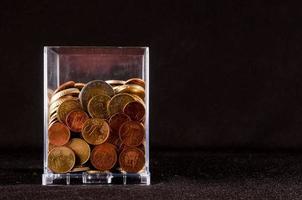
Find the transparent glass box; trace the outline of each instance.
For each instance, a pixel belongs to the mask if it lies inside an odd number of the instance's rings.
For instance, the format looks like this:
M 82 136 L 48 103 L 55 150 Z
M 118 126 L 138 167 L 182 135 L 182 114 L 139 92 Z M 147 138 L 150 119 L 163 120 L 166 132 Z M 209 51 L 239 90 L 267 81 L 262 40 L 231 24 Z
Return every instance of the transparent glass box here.
M 111 184 L 135 184 L 150 185 L 149 156 L 149 68 L 149 51 L 148 47 L 86 47 L 64 46 L 48 46 L 44 48 L 44 170 L 42 180 L 42 185 L 62 185 L 85 184 L 83 185 L 96 184 L 104 185 Z M 77 83 L 87 83 L 93 80 L 127 80 L 133 78 L 138 78 L 143 80 L 145 84 L 145 96 L 144 100 L 145 106 L 145 115 L 143 123 L 145 130 L 144 147 L 145 163 L 143 168 L 139 172 L 131 173 L 120 170 L 115 170 L 97 171 L 93 173 L 86 172 L 88 171 L 56 173 L 49 169 L 48 156 L 50 151 L 49 134 L 49 110 L 51 97 L 50 93 L 56 90 L 61 84 L 69 81 L 73 81 Z M 95 147 L 89 144 L 91 151 Z

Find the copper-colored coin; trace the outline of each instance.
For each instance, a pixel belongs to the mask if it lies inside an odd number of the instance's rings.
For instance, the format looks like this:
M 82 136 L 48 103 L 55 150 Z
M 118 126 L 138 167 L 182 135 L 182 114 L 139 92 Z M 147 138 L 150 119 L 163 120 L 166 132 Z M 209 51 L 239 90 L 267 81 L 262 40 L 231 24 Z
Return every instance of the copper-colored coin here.
M 76 161 L 78 164 L 82 164 L 86 163 L 89 159 L 90 155 L 90 148 L 88 144 L 83 140 L 78 138 L 74 138 L 70 140 L 70 141 L 67 145 L 69 148 L 73 150 L 76 156 Z
M 97 169 L 102 171 L 109 170 L 114 166 L 117 160 L 117 154 L 114 145 L 108 143 L 104 143 L 95 147 L 92 151 L 90 160 L 92 165 Z
M 131 120 L 129 116 L 123 113 L 117 113 L 112 116 L 111 117 L 109 120 L 109 124 L 112 130 L 115 134 L 120 134 L 118 133 L 120 128 L 123 123 Z
M 85 85 L 85 83 L 75 83 L 74 87 L 79 89 L 80 91 Z
M 77 110 L 81 110 L 81 106 L 79 102 L 80 101 L 74 100 L 67 100 L 65 101 L 59 105 L 57 112 L 58 116 L 58 120 L 61 122 L 66 123 L 65 121 L 68 114 L 72 111 Z
M 125 83 L 125 81 L 121 80 L 106 80 L 108 81 L 104 81 L 109 84 L 113 87 L 121 85 L 124 85 Z
M 125 114 L 127 114 L 132 120 L 136 121 L 140 121 L 144 118 L 145 114 L 145 109 L 144 105 L 137 101 L 133 101 L 135 102 L 130 102 L 127 104 L 125 106 L 123 110 Z
M 73 81 L 69 81 L 67 82 L 66 82 L 60 85 L 54 92 L 55 95 L 56 93 L 65 89 L 74 87 L 75 82 Z
M 57 146 L 65 145 L 69 140 L 70 138 L 70 132 L 67 126 L 66 127 L 63 123 L 57 122 L 53 124 L 48 128 L 48 138 L 50 143 Z
M 135 99 L 130 95 L 125 93 L 121 93 L 112 97 L 112 98 L 109 102 L 108 106 L 108 110 L 110 115 L 111 116 L 117 113 L 122 112 L 125 105 L 130 102 L 135 101 Z
M 121 142 L 118 134 L 116 134 L 112 132 L 110 132 L 110 134 L 106 142 L 107 142 L 114 145 L 114 146 L 119 147 Z
M 145 95 L 145 91 L 144 88 L 138 85 L 132 84 L 126 84 L 128 85 L 123 85 L 115 87 L 114 88 L 115 93 L 117 94 L 122 93 L 126 93 L 133 94 L 138 96 L 142 99 L 144 99 Z
M 130 148 L 126 148 L 120 153 L 119 158 L 119 162 L 120 166 L 122 169 L 123 170 L 130 173 L 136 173 L 143 169 L 143 168 L 145 164 L 145 158 L 144 154 L 140 149 L 133 147 L 128 147 Z
M 108 136 L 109 138 L 110 128 L 108 124 L 105 120 L 98 118 L 92 118 L 85 121 L 82 131 L 82 136 L 85 140 L 87 142 L 90 144 L 94 145 L 98 145 L 103 143 L 107 140 Z
M 82 89 L 79 95 L 80 101 L 82 106 L 85 111 L 87 111 L 87 106 L 89 101 L 93 96 L 102 95 L 113 96 L 114 94 L 113 88 L 107 83 L 104 81 L 99 80 L 95 80 L 87 83 Z
M 90 168 L 89 167 L 79 166 L 78 167 L 74 167 L 71 171 L 72 172 L 81 172 L 90 170 Z
M 100 118 L 104 119 L 108 118 L 108 113 L 107 109 L 109 101 L 110 101 L 111 97 L 107 95 L 98 95 L 93 97 L 92 97 L 89 102 L 87 108 L 88 106 L 88 111 L 91 117 L 96 118 Z
M 56 147 L 51 150 L 48 155 L 48 166 L 51 171 L 55 173 L 64 173 L 68 172 L 74 167 L 75 163 L 75 155 L 73 151 L 67 147 L 63 146 L 59 147 Z
M 120 143 L 119 148 L 118 146 L 119 152 L 121 152 L 125 149 L 128 148 L 132 148 L 128 146 L 123 143 Z M 135 148 L 137 148 L 144 152 L 145 152 L 145 145 L 144 144 L 140 144 L 140 145 Z
M 89 118 L 89 116 L 84 111 L 80 110 L 74 110 L 69 113 L 66 118 L 66 123 L 68 127 L 69 127 L 71 131 L 76 132 L 81 132 L 81 131 L 83 128 L 84 124 Z
M 144 80 L 143 80 L 139 78 L 130 78 L 132 79 L 128 79 L 125 83 L 126 84 L 135 84 L 140 86 L 144 88 L 145 88 L 145 84 Z
M 50 103 L 51 104 L 58 100 L 60 98 L 68 95 L 71 96 L 78 96 L 80 92 L 79 89 L 75 88 L 70 88 L 60 91 L 52 96 Z
M 123 143 L 128 146 L 137 146 L 141 144 L 143 142 L 145 133 L 145 129 L 143 125 L 139 122 L 134 121 L 124 122 L 123 124 L 120 128 L 119 133 L 120 138 Z

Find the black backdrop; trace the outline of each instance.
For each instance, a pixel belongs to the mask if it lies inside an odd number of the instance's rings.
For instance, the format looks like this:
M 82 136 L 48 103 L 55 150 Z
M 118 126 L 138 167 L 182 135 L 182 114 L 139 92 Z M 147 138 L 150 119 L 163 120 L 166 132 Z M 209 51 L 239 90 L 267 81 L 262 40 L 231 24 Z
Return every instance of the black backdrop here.
M 26 147 L 41 148 L 43 143 L 43 45 L 89 45 L 150 46 L 151 116 L 151 142 L 152 148 L 162 147 L 167 148 L 267 148 L 272 149 L 279 148 L 300 149 L 302 144 L 302 18 L 301 5 L 289 5 L 284 1 L 238 1 L 184 1 L 180 3 L 169 1 L 122 1 L 118 2 L 100 1 L 96 2 L 88 1 L 79 4 L 74 1 L 41 1 L 37 4 L 30 1 L 15 3 L 11 1 L 1 1 L 0 26 L 0 65 L 1 107 L 0 148 L 22 148 Z

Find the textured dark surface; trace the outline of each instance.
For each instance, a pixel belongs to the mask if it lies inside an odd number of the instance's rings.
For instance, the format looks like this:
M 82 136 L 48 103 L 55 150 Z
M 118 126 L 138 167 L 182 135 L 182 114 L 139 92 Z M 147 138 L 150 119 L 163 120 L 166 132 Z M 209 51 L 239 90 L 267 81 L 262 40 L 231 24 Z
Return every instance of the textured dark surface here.
M 152 172 L 152 186 L 146 186 L 133 185 L 129 186 L 116 185 L 112 186 L 41 186 L 42 161 L 38 153 L 12 153 L 8 155 L 1 154 L 0 159 L 1 163 L 0 172 L 0 199 L 69 199 L 73 200 L 80 199 L 194 199 L 198 198 L 207 199 L 302 199 L 302 154 L 298 153 L 240 153 L 204 152 L 200 151 L 190 152 L 172 152 L 162 151 L 152 154 L 151 168 Z

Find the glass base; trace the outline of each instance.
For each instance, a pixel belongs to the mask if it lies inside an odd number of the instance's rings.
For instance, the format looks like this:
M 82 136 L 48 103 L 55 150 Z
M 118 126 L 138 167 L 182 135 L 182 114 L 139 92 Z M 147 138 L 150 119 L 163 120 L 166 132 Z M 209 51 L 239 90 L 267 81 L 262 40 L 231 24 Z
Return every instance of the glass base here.
M 78 173 L 67 173 L 63 174 L 45 173 L 42 176 L 42 185 L 86 185 L 95 184 L 99 185 L 120 184 L 122 185 L 133 184 L 150 185 L 150 174 L 148 173 L 112 173 L 108 172 L 100 173 L 93 174 L 85 172 L 82 172 Z

